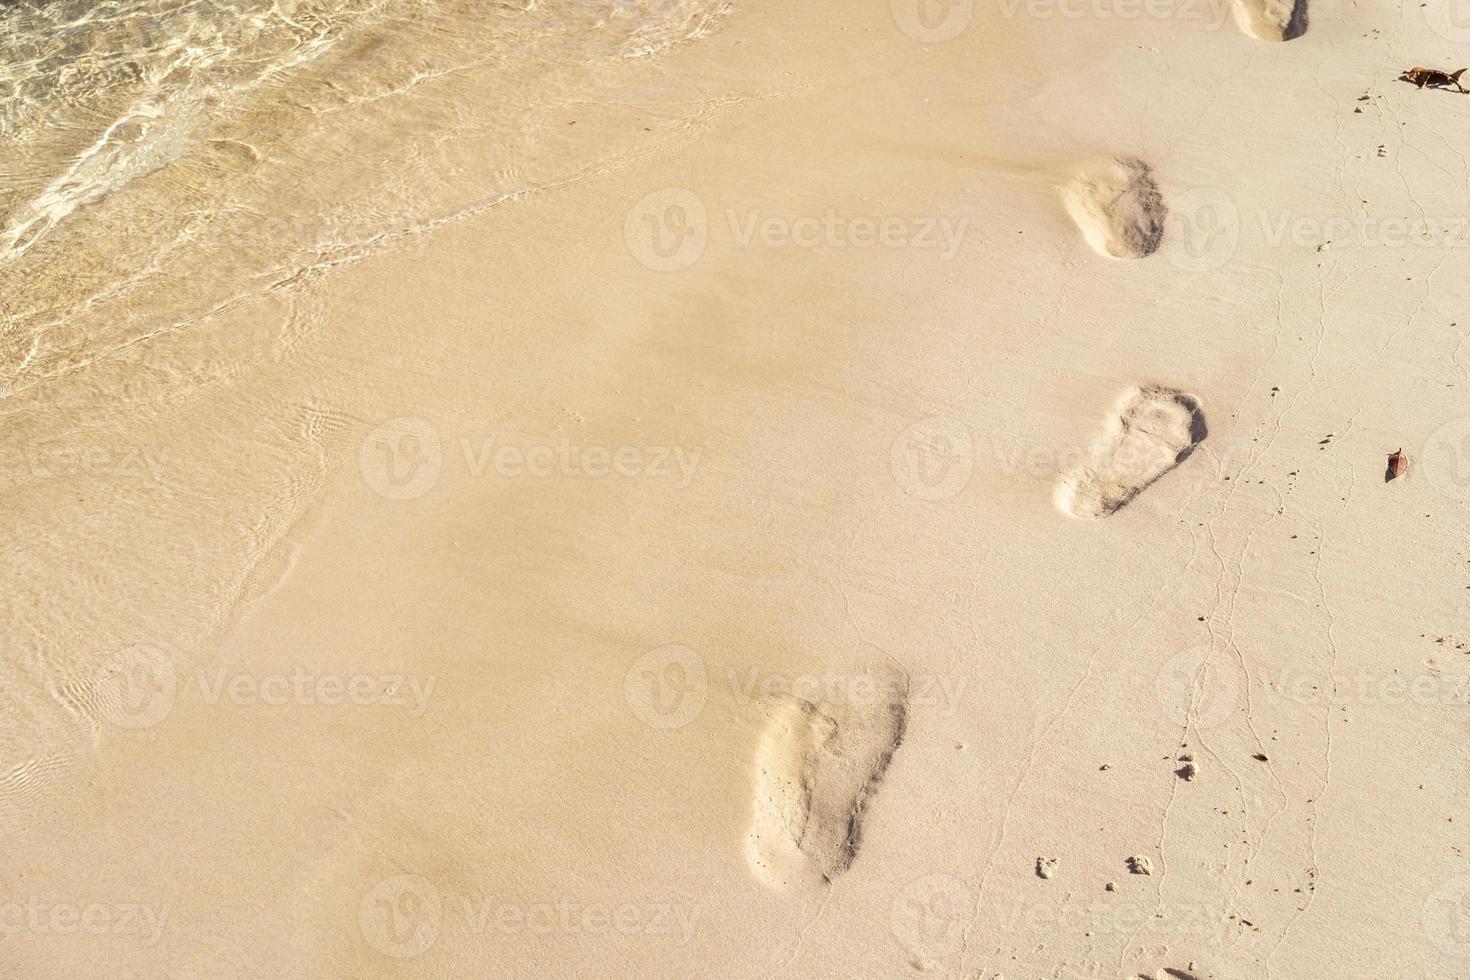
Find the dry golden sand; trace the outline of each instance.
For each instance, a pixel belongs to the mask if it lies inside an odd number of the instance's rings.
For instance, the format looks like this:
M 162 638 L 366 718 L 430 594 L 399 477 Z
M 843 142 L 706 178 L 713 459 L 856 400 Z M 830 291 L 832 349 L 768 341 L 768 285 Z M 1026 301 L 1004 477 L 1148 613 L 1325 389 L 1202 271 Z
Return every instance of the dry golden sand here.
M 85 467 L 13 494 L 7 668 L 15 692 L 0 781 L 0 971 L 9 976 L 964 977 L 1385 978 L 1470 974 L 1470 876 L 1456 826 L 1466 787 L 1469 422 L 1464 228 L 1470 101 L 1393 82 L 1402 60 L 1452 59 L 1458 49 L 1418 7 L 1314 5 L 1304 34 L 1280 45 L 1243 35 L 1225 8 L 1173 7 L 1166 16 L 1116 17 L 1116 5 L 925 8 L 875 2 L 801 5 L 741 2 L 710 36 L 624 67 L 626 85 L 689 86 L 690 124 L 599 173 L 456 222 L 303 284 L 288 303 L 314 324 L 283 356 L 250 362 L 156 414 L 109 411 L 108 392 L 152 359 L 210 363 L 276 331 L 286 300 L 253 302 L 58 381 L 70 444 L 166 448 L 156 485 Z M 1077 169 L 1101 158 L 1142 161 L 1168 214 L 1157 249 L 1119 262 L 1096 254 L 1064 201 Z M 1176 418 L 1140 424 L 1151 396 L 1203 413 L 1204 438 Z M 1411 469 L 1385 484 L 1385 455 L 1402 445 Z M 1406 239 L 1385 217 L 1435 228 Z

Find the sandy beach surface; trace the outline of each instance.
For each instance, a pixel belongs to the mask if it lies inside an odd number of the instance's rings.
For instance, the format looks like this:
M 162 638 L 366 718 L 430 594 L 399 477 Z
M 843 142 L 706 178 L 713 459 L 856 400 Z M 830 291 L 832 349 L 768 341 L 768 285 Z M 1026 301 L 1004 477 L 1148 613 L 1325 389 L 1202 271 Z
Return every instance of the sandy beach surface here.
M 1470 63 L 1470 33 L 1453 0 L 1416 4 L 1190 0 L 844 0 L 833 2 L 362 0 L 23 4 L 1 12 L 0 477 L 10 531 L 0 544 L 0 975 L 19 977 L 618 977 L 1209 980 L 1470 977 L 1470 864 L 1463 850 L 1470 704 L 1470 350 L 1470 97 L 1397 79 L 1405 68 Z

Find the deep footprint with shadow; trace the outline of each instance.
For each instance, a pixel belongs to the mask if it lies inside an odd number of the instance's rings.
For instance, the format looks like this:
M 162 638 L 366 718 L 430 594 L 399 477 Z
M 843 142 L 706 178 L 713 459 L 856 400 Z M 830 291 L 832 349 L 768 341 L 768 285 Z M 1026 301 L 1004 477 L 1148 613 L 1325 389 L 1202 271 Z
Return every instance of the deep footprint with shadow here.
M 1163 238 L 1167 209 L 1147 163 L 1133 158 L 1111 158 L 1080 168 L 1062 188 L 1063 204 L 1090 246 L 1101 255 L 1112 258 L 1140 258 L 1155 252 Z
M 1200 404 L 1192 394 L 1156 385 L 1133 388 L 1123 397 L 1102 438 L 1094 445 L 1089 460 L 1065 474 L 1057 489 L 1057 504 L 1067 513 L 1084 519 L 1111 515 L 1184 460 L 1208 434 Z
M 754 875 L 767 886 L 778 889 L 827 884 L 849 867 L 858 852 L 865 812 L 903 736 L 907 719 L 907 696 L 900 689 L 878 694 L 870 703 L 851 705 L 818 704 L 792 696 L 767 702 L 768 720 L 757 751 L 755 764 L 753 820 L 745 842 L 746 859 Z
M 1231 5 L 1235 21 L 1241 30 L 1248 35 L 1262 41 L 1275 42 L 1290 40 L 1305 33 L 1307 25 L 1307 13 L 1306 0 L 1232 0 Z

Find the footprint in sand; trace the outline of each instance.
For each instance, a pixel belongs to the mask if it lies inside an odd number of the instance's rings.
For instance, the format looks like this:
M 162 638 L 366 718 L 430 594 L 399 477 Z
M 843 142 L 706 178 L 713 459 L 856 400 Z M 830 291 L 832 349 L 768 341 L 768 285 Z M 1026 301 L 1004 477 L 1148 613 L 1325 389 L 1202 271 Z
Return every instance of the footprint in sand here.
M 907 718 L 907 697 L 902 691 L 881 692 L 869 703 L 849 705 L 818 704 L 794 697 L 775 698 L 766 705 L 770 715 L 756 755 L 753 818 L 745 843 L 746 858 L 755 876 L 769 887 L 779 889 L 827 883 L 847 869 L 857 854 L 865 810 L 903 736 Z
M 1167 209 L 1147 164 L 1134 158 L 1113 158 L 1089 165 L 1076 172 L 1061 189 L 1065 206 L 1092 249 L 1109 258 L 1140 258 L 1155 252 L 1163 238 Z
M 1198 399 L 1186 393 L 1157 385 L 1132 389 L 1123 397 L 1102 438 L 1094 445 L 1090 459 L 1066 474 L 1057 489 L 1057 504 L 1066 512 L 1076 517 L 1091 518 L 1110 515 L 1132 500 L 1135 496 L 1189 456 L 1197 444 L 1205 438 L 1207 429 Z
M 1307 21 L 1306 0 L 1232 0 L 1231 5 L 1234 17 L 1239 28 L 1248 35 L 1262 41 L 1277 42 L 1288 40 L 1301 36 L 1306 31 Z

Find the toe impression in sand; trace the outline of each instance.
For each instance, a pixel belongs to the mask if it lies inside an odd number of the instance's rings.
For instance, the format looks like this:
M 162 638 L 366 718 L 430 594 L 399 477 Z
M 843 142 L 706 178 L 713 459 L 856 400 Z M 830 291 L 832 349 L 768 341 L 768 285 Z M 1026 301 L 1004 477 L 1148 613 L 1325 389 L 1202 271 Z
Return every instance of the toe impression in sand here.
M 1151 169 L 1145 162 L 1132 158 L 1112 158 L 1079 169 L 1062 189 L 1065 207 L 1091 247 L 1100 254 L 1112 258 L 1140 258 L 1157 250 L 1163 236 L 1167 208 L 1153 178 Z
M 1133 388 L 1122 397 L 1101 438 L 1093 446 L 1089 458 L 1064 475 L 1057 488 L 1057 504 L 1065 512 L 1081 518 L 1097 518 L 1114 513 L 1189 456 L 1207 432 L 1200 403 L 1193 395 L 1174 389 L 1153 385 Z

